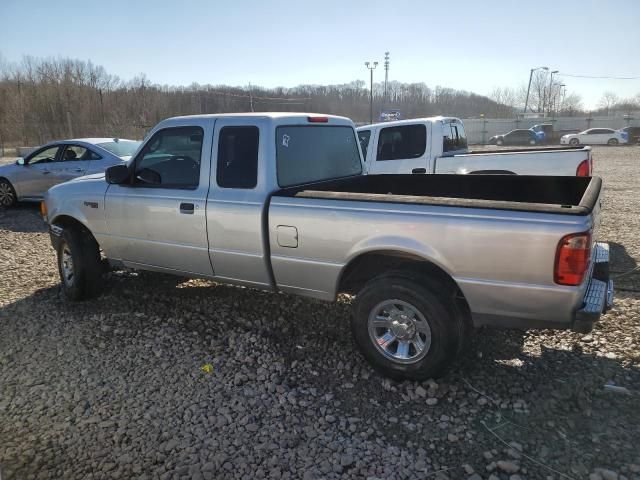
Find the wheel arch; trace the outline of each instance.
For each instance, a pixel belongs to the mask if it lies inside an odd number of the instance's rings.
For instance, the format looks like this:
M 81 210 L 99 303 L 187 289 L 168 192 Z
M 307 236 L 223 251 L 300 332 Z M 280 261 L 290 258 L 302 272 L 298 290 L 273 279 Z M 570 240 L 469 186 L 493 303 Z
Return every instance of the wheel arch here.
M 450 273 L 441 266 L 431 260 L 414 253 L 399 250 L 379 249 L 361 253 L 350 260 L 342 269 L 338 277 L 336 292 L 341 293 L 355 294 L 366 282 L 378 276 L 391 271 L 397 272 L 399 271 L 418 274 L 432 278 L 447 286 L 448 291 L 464 298 L 462 291 Z
M 50 221 L 50 224 L 58 226 L 64 229 L 75 228 L 84 234 L 92 238 L 99 246 L 99 243 L 89 228 L 83 222 L 72 216 L 64 214 L 60 214 Z

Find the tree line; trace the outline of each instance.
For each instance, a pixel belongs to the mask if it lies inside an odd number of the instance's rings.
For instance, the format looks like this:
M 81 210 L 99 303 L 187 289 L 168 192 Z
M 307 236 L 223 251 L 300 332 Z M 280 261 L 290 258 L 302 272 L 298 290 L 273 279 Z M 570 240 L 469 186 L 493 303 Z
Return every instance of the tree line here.
M 171 86 L 154 84 L 143 74 L 126 81 L 107 72 L 104 68 L 89 61 L 70 59 L 48 59 L 25 57 L 20 63 L 12 64 L 0 61 L 0 145 L 32 145 L 66 137 L 116 136 L 124 138 L 142 138 L 149 128 L 164 118 L 180 115 L 229 112 L 292 111 L 320 112 L 346 116 L 359 123 L 369 123 L 369 85 L 360 80 L 338 85 L 302 85 L 291 88 L 266 88 L 248 85 L 244 87 L 192 83 L 188 86 Z M 462 117 L 471 117 L 485 114 L 490 117 L 499 113 L 504 106 L 485 96 L 438 86 L 432 88 L 423 83 L 406 83 L 392 81 L 387 84 L 386 95 L 383 83 L 376 83 L 373 88 L 374 122 L 381 109 L 398 109 L 405 118 L 438 115 L 452 115 Z

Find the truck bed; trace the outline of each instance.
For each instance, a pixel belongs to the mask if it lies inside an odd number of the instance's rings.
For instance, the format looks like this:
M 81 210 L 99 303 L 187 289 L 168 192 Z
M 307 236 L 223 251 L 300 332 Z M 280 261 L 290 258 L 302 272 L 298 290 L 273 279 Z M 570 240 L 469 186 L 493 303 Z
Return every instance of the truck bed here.
M 353 177 L 283 189 L 275 192 L 273 196 L 378 202 L 403 203 L 537 212 L 576 215 L 589 215 L 593 210 L 599 196 L 602 182 L 599 177 L 572 177 L 489 175 L 408 175 L 385 174 Z

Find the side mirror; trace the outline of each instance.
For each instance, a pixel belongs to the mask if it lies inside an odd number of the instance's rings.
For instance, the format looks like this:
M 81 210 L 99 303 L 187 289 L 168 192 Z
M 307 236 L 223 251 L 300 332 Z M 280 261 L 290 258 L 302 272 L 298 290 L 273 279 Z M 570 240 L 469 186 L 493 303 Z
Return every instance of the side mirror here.
M 25 161 L 24 158 L 18 158 L 15 163 L 17 164 L 15 165 L 23 165 L 21 166 L 25 165 Z
M 125 182 L 130 176 L 128 166 L 123 164 L 119 164 L 107 168 L 105 172 L 105 179 L 108 184 L 121 184 Z
M 147 168 L 143 168 L 136 173 L 136 179 L 144 183 L 152 185 L 161 185 L 161 177 L 159 173 L 151 169 Z

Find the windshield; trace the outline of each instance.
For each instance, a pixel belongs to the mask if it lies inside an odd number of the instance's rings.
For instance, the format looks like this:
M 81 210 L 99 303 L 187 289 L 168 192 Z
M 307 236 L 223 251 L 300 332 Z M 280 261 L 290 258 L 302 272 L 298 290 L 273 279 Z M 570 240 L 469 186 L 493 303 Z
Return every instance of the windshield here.
M 362 174 L 362 169 L 360 155 L 354 128 L 347 126 L 316 126 L 298 125 L 296 126 L 281 126 L 276 129 L 277 169 L 278 184 L 282 187 L 296 185 Z
M 119 157 L 132 156 L 138 148 L 142 142 L 138 141 L 120 140 L 116 142 L 99 143 L 97 145 Z

